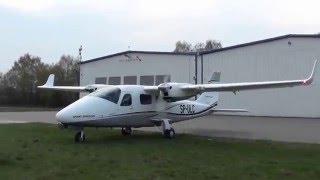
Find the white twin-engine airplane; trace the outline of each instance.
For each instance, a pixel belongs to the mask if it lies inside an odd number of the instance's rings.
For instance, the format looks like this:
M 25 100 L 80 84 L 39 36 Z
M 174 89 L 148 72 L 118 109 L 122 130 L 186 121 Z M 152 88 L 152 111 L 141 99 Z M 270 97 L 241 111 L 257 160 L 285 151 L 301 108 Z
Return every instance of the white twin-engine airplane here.
M 157 86 L 127 85 L 111 85 L 95 84 L 82 87 L 80 86 L 54 86 L 54 74 L 50 75 L 46 83 L 37 88 L 55 90 L 81 92 L 89 92 L 89 94 L 64 108 L 55 115 L 61 128 L 74 127 L 77 131 L 75 138 L 75 142 L 85 142 L 84 127 L 121 127 L 123 136 L 131 134 L 131 128 L 158 126 L 162 126 L 163 134 L 165 138 L 175 138 L 175 132 L 171 124 L 182 121 L 208 115 L 218 111 L 231 112 L 244 112 L 247 110 L 237 109 L 216 109 L 220 91 L 230 91 L 236 93 L 237 91 L 244 90 L 291 87 L 295 86 L 308 85 L 313 82 L 317 61 L 315 61 L 312 72 L 309 78 L 301 80 L 271 81 L 263 82 L 222 83 L 197 84 L 197 85 L 185 83 L 176 83 L 170 82 L 161 84 Z M 217 74 L 214 72 L 210 80 L 217 81 Z M 187 100 L 199 94 L 202 94 L 195 100 Z

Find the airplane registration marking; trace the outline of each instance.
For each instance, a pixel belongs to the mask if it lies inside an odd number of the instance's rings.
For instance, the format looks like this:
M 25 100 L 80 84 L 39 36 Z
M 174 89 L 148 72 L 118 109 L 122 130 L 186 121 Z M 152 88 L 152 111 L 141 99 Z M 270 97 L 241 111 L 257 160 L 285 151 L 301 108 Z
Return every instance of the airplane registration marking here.
M 180 111 L 181 109 L 180 113 L 183 114 L 194 114 L 195 112 L 194 108 L 195 110 L 195 105 L 186 104 L 185 106 L 185 104 L 181 104 L 180 107 Z

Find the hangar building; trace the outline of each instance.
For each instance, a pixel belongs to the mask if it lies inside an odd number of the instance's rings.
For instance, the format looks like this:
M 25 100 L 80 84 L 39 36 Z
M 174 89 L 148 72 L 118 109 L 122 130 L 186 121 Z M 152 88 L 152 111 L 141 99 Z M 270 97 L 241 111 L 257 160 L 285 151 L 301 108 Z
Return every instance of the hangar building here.
M 290 34 L 283 36 L 232 46 L 210 51 L 198 53 L 181 53 L 146 51 L 126 51 L 81 62 L 80 69 L 80 85 L 84 86 L 95 83 L 100 84 L 110 84 L 114 85 L 121 84 L 157 85 L 163 82 L 167 77 L 172 82 L 185 82 L 195 84 L 206 83 L 213 71 L 221 72 L 221 77 L 220 81 L 224 83 L 280 80 L 303 79 L 309 76 L 315 59 L 320 59 L 320 35 L 304 35 Z M 305 117 L 320 117 L 320 67 L 314 82 L 311 86 L 279 89 L 240 91 L 235 95 L 230 92 L 221 93 L 219 104 L 219 108 L 244 108 L 250 111 L 247 115 L 264 116 Z

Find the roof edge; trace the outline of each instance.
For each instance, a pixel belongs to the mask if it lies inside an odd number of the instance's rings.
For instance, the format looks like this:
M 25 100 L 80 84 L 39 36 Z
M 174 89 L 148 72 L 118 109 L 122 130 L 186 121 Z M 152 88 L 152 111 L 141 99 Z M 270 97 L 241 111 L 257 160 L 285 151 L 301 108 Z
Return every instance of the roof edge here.
M 192 56 L 199 54 L 199 55 L 203 55 L 213 53 L 227 50 L 244 47 L 273 41 L 288 38 L 320 38 L 320 34 L 286 34 L 288 35 L 284 35 L 266 39 L 255 41 L 250 42 L 241 44 L 235 45 L 213 50 L 200 52 L 189 52 L 185 53 L 177 52 L 171 52 L 151 51 L 132 51 L 130 50 L 104 56 L 88 60 L 80 62 L 80 64 L 84 64 L 96 61 L 102 60 L 108 58 L 117 56 L 125 54 L 134 53 L 151 54 L 155 54 L 174 55 L 190 55 L 188 56 L 194 55 Z
M 193 55 L 193 56 L 197 54 L 196 52 L 189 52 L 185 53 L 179 52 L 169 52 L 153 51 L 133 51 L 129 50 L 127 51 L 120 52 L 118 53 L 112 54 L 105 56 L 100 57 L 88 60 L 80 62 L 80 64 L 85 64 L 91 62 L 102 60 L 108 58 L 117 56 L 127 54 L 133 53 L 150 54 L 156 54 L 173 55 L 185 55 L 189 56 Z
M 238 48 L 254 45 L 277 40 L 289 38 L 320 38 L 320 34 L 286 34 L 288 35 L 284 35 L 271 38 L 255 41 L 250 42 L 241 44 L 235 45 L 213 50 L 200 52 L 200 55 L 208 54 L 223 51 Z

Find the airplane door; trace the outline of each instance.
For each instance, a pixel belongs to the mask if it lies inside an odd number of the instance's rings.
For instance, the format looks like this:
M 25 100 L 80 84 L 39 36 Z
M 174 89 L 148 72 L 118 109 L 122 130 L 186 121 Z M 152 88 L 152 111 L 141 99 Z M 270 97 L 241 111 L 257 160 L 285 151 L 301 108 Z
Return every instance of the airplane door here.
M 122 111 L 122 113 L 130 113 L 134 111 L 133 103 L 132 98 L 133 100 L 132 95 L 132 94 L 128 92 L 124 92 L 123 94 L 125 94 L 122 97 L 120 105 L 120 111 Z

